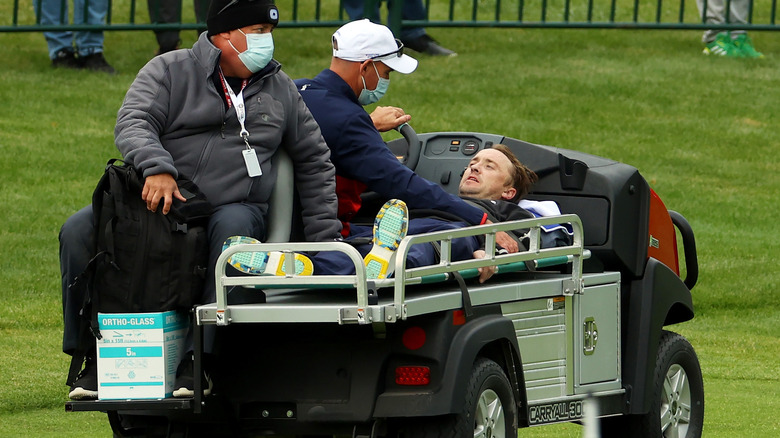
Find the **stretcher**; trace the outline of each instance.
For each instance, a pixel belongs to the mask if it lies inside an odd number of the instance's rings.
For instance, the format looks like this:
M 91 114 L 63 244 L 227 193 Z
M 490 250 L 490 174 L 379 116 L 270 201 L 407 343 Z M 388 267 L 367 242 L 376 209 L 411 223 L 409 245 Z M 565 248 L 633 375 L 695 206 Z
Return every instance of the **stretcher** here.
M 235 245 L 225 250 L 218 259 L 216 281 L 217 298 L 215 303 L 197 306 L 197 324 L 222 326 L 236 323 L 291 322 L 332 322 L 340 324 L 369 324 L 376 321 L 393 322 L 429 311 L 435 312 L 462 307 L 459 294 L 442 294 L 440 289 L 447 289 L 447 281 L 455 278 L 456 272 L 464 279 L 476 278 L 480 267 L 495 266 L 497 275 L 488 281 L 501 284 L 501 274 L 533 270 L 559 265 L 566 265 L 567 274 L 560 280 L 567 285 L 562 294 L 571 295 L 580 291 L 582 279 L 582 260 L 590 255 L 583 245 L 581 222 L 576 215 L 564 215 L 461 228 L 405 237 L 400 243 L 395 260 L 394 278 L 368 279 L 362 257 L 354 247 L 345 242 L 303 243 L 268 243 Z M 351 260 L 355 267 L 355 275 L 271 276 L 228 276 L 228 260 L 234 253 L 279 251 L 291 254 L 295 252 L 342 252 Z M 488 258 L 453 261 L 451 255 L 451 247 L 453 239 L 484 234 L 486 252 L 494 255 Z M 441 249 L 441 261 L 436 265 L 413 268 L 406 268 L 406 255 L 412 245 L 437 243 Z M 574 229 L 572 245 L 552 248 L 540 248 L 540 237 L 543 225 L 568 223 Z M 496 254 L 495 232 L 527 230 L 530 244 L 527 250 L 511 254 Z M 235 287 L 253 288 L 268 291 L 265 303 L 229 305 L 229 292 Z M 508 295 L 495 295 L 490 299 L 495 302 L 515 300 L 521 297 Z M 407 293 L 407 289 L 417 285 L 429 285 L 423 293 Z M 328 293 L 329 289 L 354 290 L 354 293 Z M 286 263 L 294 263 L 294 257 L 285 257 Z M 286 272 L 294 272 L 293 266 L 288 266 Z M 430 287 L 439 284 L 441 288 Z

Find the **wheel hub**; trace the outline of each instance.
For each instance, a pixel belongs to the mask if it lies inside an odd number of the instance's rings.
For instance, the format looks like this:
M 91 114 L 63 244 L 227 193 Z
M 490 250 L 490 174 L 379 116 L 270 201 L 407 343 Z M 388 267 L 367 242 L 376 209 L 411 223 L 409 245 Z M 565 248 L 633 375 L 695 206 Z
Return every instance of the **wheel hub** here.
M 685 371 L 679 364 L 674 364 L 667 372 L 665 382 L 663 389 L 664 393 L 664 400 L 661 407 L 661 424 L 662 432 L 664 437 L 674 437 L 685 436 L 689 427 L 691 411 L 691 400 L 690 385 Z
M 477 410 L 475 414 L 474 435 L 475 438 L 505 438 L 504 431 L 506 426 L 502 403 L 496 392 L 490 389 L 486 389 L 480 396 L 477 405 Z

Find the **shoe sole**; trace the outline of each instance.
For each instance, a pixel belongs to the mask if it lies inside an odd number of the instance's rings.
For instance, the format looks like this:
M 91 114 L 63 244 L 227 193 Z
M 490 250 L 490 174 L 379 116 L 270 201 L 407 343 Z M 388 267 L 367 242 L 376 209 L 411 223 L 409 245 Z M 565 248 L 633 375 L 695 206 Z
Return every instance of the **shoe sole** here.
M 71 400 L 94 400 L 98 398 L 98 392 L 96 391 L 86 389 L 82 387 L 75 387 L 68 395 Z
M 272 252 L 242 252 L 234 254 L 229 257 L 227 262 L 236 269 L 242 272 L 254 275 L 271 275 L 282 276 L 287 275 L 284 269 L 285 253 L 274 251 Z M 295 259 L 295 275 L 312 275 L 313 271 L 313 265 L 310 259 L 302 254 L 294 253 Z M 256 244 L 261 243 L 259 240 L 245 236 L 232 236 L 226 240 L 223 246 L 223 251 L 229 247 L 241 244 Z
M 400 200 L 394 199 L 385 203 L 376 216 L 373 229 L 373 247 L 364 260 L 366 268 L 367 277 L 373 279 L 387 278 L 393 271 L 393 260 L 401 240 L 406 236 L 408 229 L 408 210 L 406 204 Z
M 177 389 L 172 392 L 172 396 L 175 398 L 190 398 L 195 396 L 194 390 L 184 387 L 180 387 L 182 388 Z M 211 380 L 207 377 L 208 386 L 203 392 L 203 396 L 207 396 L 211 394 L 212 384 Z
M 270 252 L 268 255 L 268 259 L 264 275 L 270 275 L 283 276 L 287 275 L 285 269 L 285 260 L 288 253 L 276 252 Z M 295 271 L 294 275 L 305 276 L 313 275 L 313 265 L 310 259 L 304 255 L 297 253 L 291 253 L 294 255 L 295 265 Z
M 191 390 L 185 387 L 183 387 L 173 391 L 172 396 L 175 398 L 190 398 L 194 397 L 194 390 Z M 211 393 L 211 388 L 208 388 L 203 391 L 204 396 L 209 396 Z
M 236 269 L 245 273 L 257 275 L 262 275 L 265 270 L 268 254 L 264 252 L 242 252 L 231 255 L 226 262 Z M 243 244 L 257 244 L 262 242 L 251 237 L 243 236 L 231 236 L 223 244 L 223 251 L 233 246 Z

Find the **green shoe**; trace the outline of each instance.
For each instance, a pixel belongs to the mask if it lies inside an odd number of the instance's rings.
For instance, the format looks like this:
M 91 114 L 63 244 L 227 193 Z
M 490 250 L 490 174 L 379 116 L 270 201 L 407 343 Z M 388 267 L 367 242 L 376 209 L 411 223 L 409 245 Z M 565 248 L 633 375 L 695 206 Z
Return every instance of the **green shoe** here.
M 270 275 L 283 276 L 287 275 L 284 264 L 286 253 L 276 251 L 266 252 L 257 251 L 253 252 L 244 252 L 234 253 L 226 262 L 239 271 L 249 274 L 258 275 Z M 307 256 L 297 253 L 291 253 L 294 257 L 295 275 L 302 275 L 307 276 L 313 274 L 313 265 L 311 261 Z M 232 246 L 243 244 L 257 244 L 261 242 L 251 237 L 245 236 L 231 236 L 223 243 L 223 251 Z
M 742 56 L 749 58 L 764 58 L 763 54 L 755 49 L 749 36 L 745 33 L 740 33 L 737 37 L 733 39 L 733 45 L 741 52 Z
M 707 43 L 703 51 L 704 55 L 710 55 L 730 57 L 742 57 L 744 56 L 742 52 L 734 43 L 728 32 L 720 32 L 714 41 Z
M 385 203 L 376 216 L 373 229 L 373 247 L 364 259 L 368 279 L 381 279 L 386 278 L 393 273 L 395 254 L 402 239 L 407 235 L 409 218 L 408 208 L 402 200 L 392 199 Z

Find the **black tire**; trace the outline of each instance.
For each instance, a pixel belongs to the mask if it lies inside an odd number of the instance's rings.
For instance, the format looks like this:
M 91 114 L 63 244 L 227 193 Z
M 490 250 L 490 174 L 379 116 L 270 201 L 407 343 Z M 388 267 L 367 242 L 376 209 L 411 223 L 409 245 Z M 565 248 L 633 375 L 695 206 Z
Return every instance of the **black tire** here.
M 475 363 L 465 393 L 465 403 L 461 413 L 453 415 L 422 419 L 404 425 L 398 436 L 406 438 L 469 438 L 473 437 L 490 438 L 517 438 L 517 406 L 511 385 L 503 369 L 494 361 L 480 357 Z
M 173 421 L 161 416 L 131 415 L 121 415 L 114 411 L 109 411 L 108 416 L 114 438 L 127 438 L 131 437 L 146 438 L 206 438 L 237 437 L 236 433 L 228 427 L 203 424 L 189 424 L 185 422 Z
M 704 411 L 704 396 L 703 383 L 699 361 L 691 344 L 681 335 L 667 331 L 663 331 L 660 339 L 654 374 L 652 405 L 649 412 L 643 415 L 630 415 L 623 417 L 617 417 L 601 420 L 603 437 L 673 438 L 700 438 L 702 434 Z
M 149 438 L 174 436 L 169 434 L 169 427 L 167 419 L 161 417 L 141 416 L 123 416 L 114 411 L 107 412 L 114 438 L 139 437 Z

